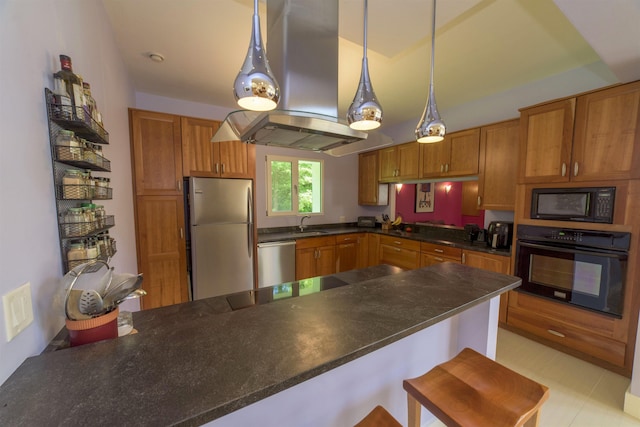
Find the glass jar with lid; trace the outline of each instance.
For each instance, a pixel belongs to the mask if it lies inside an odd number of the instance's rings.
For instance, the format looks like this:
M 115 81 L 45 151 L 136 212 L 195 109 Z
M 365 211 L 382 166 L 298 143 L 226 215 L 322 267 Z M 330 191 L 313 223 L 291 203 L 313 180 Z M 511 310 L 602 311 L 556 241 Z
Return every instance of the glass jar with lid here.
M 86 233 L 85 220 L 82 208 L 78 207 L 68 209 L 64 219 L 65 225 L 65 233 L 66 237 L 75 237 L 82 236 Z
M 84 242 L 72 242 L 69 246 L 67 253 L 67 258 L 68 266 L 69 270 L 70 270 L 80 265 L 86 260 L 87 256 L 86 248 Z
M 62 180 L 62 194 L 64 199 L 85 199 L 85 189 L 83 173 L 82 171 L 74 169 L 67 169 L 64 173 Z
M 69 130 L 60 130 L 56 137 L 56 145 L 60 147 L 57 150 L 58 160 L 82 160 L 82 154 L 81 143 L 76 137 L 74 132 Z

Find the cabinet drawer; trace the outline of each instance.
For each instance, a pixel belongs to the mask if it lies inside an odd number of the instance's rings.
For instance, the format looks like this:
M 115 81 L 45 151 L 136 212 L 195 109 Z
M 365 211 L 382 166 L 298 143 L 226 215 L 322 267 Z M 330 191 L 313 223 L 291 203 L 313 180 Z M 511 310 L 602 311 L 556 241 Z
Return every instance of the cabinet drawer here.
M 365 236 L 367 234 L 363 233 L 353 233 L 349 234 L 335 235 L 336 244 L 352 243 L 357 242 L 360 238 Z
M 407 239 L 400 238 L 389 236 L 380 236 L 380 245 L 388 245 L 394 247 L 401 248 L 414 251 L 420 251 L 420 242 Z
M 389 264 L 407 269 L 415 269 L 419 267 L 419 252 L 385 244 L 380 244 L 380 263 L 385 264 Z
M 420 267 L 425 267 L 445 262 L 461 263 L 460 259 L 451 258 L 435 255 L 425 253 L 421 253 Z
M 308 238 L 296 239 L 296 249 L 302 249 L 316 247 L 326 246 L 330 246 L 335 245 L 336 241 L 335 236 L 328 236 L 324 237 L 316 237 Z
M 441 257 L 453 258 L 459 262 L 461 261 L 462 255 L 462 249 L 446 246 L 423 242 L 420 245 L 420 251 L 426 254 L 430 254 Z
M 527 310 L 516 307 L 510 305 L 507 316 L 507 324 L 545 339 L 613 364 L 624 368 L 626 347 L 625 343 L 588 332 L 552 318 Z

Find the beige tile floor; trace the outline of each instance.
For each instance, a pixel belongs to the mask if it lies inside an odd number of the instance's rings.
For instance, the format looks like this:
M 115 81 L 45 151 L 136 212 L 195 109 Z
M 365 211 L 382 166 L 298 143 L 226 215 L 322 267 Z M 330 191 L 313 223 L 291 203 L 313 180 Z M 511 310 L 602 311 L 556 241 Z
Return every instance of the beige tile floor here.
M 541 409 L 540 427 L 640 427 L 640 420 L 623 412 L 624 396 L 631 380 L 627 378 L 568 355 L 505 330 L 499 329 L 496 361 L 550 388 L 550 397 Z M 434 422 L 429 427 L 444 426 L 439 422 Z

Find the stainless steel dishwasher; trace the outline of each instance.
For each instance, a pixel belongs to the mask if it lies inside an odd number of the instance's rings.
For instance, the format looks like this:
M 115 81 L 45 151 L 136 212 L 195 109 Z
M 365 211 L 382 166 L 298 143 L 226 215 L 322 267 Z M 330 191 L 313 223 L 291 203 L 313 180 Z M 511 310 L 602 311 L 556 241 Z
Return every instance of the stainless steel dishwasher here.
M 264 287 L 289 282 L 295 281 L 295 241 L 279 241 L 277 242 L 270 242 L 260 243 L 257 245 L 258 251 L 258 283 L 259 287 Z

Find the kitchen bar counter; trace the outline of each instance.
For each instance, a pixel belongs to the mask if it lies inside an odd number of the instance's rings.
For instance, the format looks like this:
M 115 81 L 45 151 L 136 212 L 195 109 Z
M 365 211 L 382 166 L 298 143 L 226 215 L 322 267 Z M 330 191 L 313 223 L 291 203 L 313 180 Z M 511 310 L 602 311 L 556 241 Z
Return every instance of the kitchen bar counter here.
M 511 253 L 509 249 L 493 249 L 484 242 L 477 241 L 473 242 L 466 240 L 464 230 L 459 227 L 451 226 L 414 226 L 417 232 L 407 232 L 400 230 L 384 230 L 380 228 L 358 227 L 354 224 L 350 225 L 331 224 L 324 226 L 320 225 L 306 226 L 304 232 L 300 232 L 296 227 L 285 227 L 278 229 L 259 229 L 258 239 L 260 243 L 266 242 L 295 240 L 303 238 L 316 237 L 365 232 L 400 237 L 412 240 L 431 243 L 503 256 L 510 257 Z
M 311 395 L 299 390 L 316 385 L 340 372 L 333 384 L 384 356 L 384 375 L 411 364 L 405 353 L 386 359 L 389 351 L 415 337 L 429 346 L 431 353 L 449 357 L 453 349 L 484 334 L 495 345 L 498 295 L 520 285 L 520 279 L 452 263 L 403 272 L 382 266 L 342 274 L 341 279 L 352 284 L 312 294 L 234 311 L 220 310 L 199 302 L 141 312 L 134 324 L 139 333 L 116 339 L 47 353 L 27 359 L 0 388 L 0 425 L 23 426 L 42 425 L 199 425 L 213 421 L 212 425 L 329 425 L 336 421 L 322 421 L 322 417 L 337 417 L 347 425 L 374 400 L 383 402 L 385 398 L 376 398 L 376 382 L 365 385 L 374 395 L 363 397 L 355 391 L 358 383 L 332 392 L 334 403 L 329 411 L 318 406 L 331 402 L 315 392 Z M 464 315 L 488 306 L 495 315 L 464 321 Z M 453 333 L 458 323 L 467 325 L 472 329 Z M 437 333 L 440 338 L 421 339 L 424 333 Z M 400 382 L 393 395 L 403 396 Z M 429 359 L 427 353 L 414 355 L 420 359 Z M 483 351 L 491 353 L 490 342 Z M 267 412 L 259 404 L 268 404 Z M 404 397 L 399 404 L 404 408 Z

